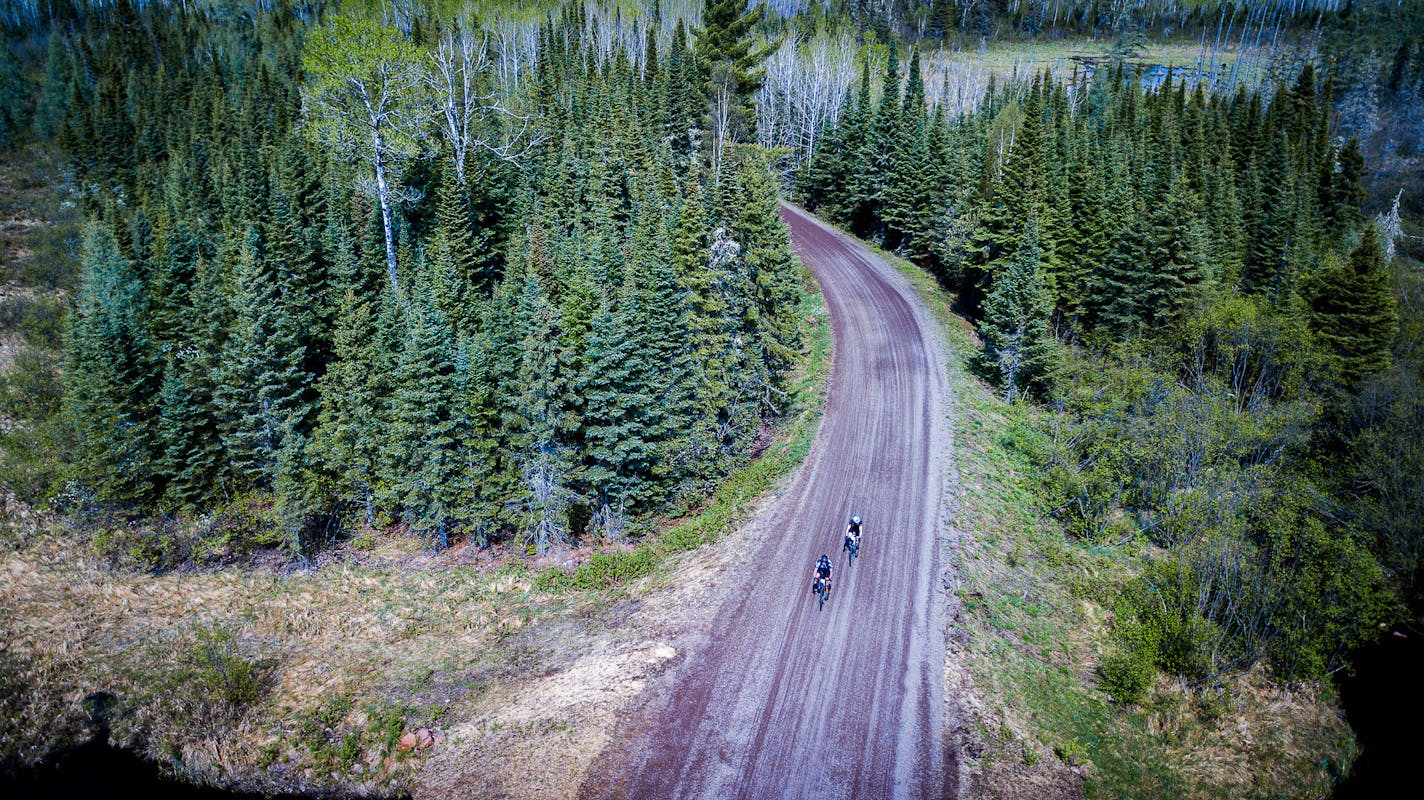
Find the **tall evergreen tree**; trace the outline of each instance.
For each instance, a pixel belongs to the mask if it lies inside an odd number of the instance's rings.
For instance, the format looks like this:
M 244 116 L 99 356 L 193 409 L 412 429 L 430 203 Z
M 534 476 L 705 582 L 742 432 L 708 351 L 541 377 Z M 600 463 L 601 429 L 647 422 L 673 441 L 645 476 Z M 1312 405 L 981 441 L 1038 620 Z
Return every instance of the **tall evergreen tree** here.
M 429 285 L 416 285 L 407 316 L 407 328 L 396 366 L 385 462 L 386 470 L 395 477 L 392 501 L 400 506 L 413 529 L 437 546 L 447 547 L 450 535 L 469 517 L 468 503 L 472 495 L 471 476 L 465 469 L 463 452 L 471 432 L 464 414 L 466 407 L 458 393 L 452 335 L 431 296 Z
M 1353 390 L 1364 376 L 1380 371 L 1388 366 L 1390 349 L 1398 327 L 1398 316 L 1385 265 L 1383 251 L 1377 230 L 1370 224 L 1346 260 L 1328 264 L 1315 281 L 1310 299 L 1310 321 L 1316 337 L 1330 359 L 1332 376 L 1340 387 Z
M 317 466 L 319 493 L 327 496 L 339 507 L 350 503 L 361 509 L 365 524 L 374 525 L 376 520 L 375 499 L 378 472 L 382 469 L 382 442 L 386 440 L 380 397 L 383 392 L 375 349 L 379 346 L 370 304 L 358 299 L 354 291 L 348 290 L 339 303 L 334 341 L 334 360 L 318 384 L 320 406 L 312 435 L 307 445 L 311 452 L 308 461 Z
M 701 75 L 708 118 L 707 128 L 712 132 L 714 171 L 719 171 L 725 144 L 749 140 L 755 131 L 755 114 L 750 105 L 752 97 L 760 86 L 764 72 L 760 65 L 779 43 L 758 44 L 753 36 L 754 29 L 763 17 L 764 7 L 760 5 L 749 6 L 740 0 L 704 0 L 701 27 L 695 38 L 695 59 Z
M 744 323 L 746 332 L 754 338 L 762 360 L 758 382 L 761 387 L 762 402 L 773 409 L 779 406 L 777 379 L 791 363 L 795 351 L 799 347 L 797 317 L 799 271 L 794 257 L 787 248 L 788 232 L 779 215 L 779 198 L 775 181 L 765 163 L 758 158 L 749 158 L 742 164 L 737 177 L 737 215 L 731 227 L 733 235 L 741 246 L 741 258 L 751 284 L 752 302 L 748 305 Z
M 983 359 L 986 369 L 997 377 L 1007 402 L 1012 402 L 1030 393 L 1047 387 L 1057 366 L 1057 344 L 1048 327 L 1053 303 L 1041 270 L 1041 255 L 1036 224 L 1031 222 L 1022 243 L 1007 266 L 996 279 L 994 289 L 985 300 L 983 320 L 979 328 L 985 344 Z
M 557 309 L 549 301 L 537 278 L 528 276 L 517 308 L 521 327 L 526 333 L 520 345 L 521 353 L 518 370 L 517 426 L 512 442 L 517 448 L 521 482 L 515 503 L 523 518 L 521 527 L 529 543 L 540 553 L 567 542 L 569 533 L 568 512 L 573 500 L 574 464 L 568 441 L 570 423 L 565 405 L 572 376 L 567 373 L 564 362 L 562 319 Z
M 290 429 L 304 429 L 311 406 L 309 391 L 313 377 L 304 370 L 306 354 L 298 321 L 305 315 L 300 312 L 306 300 L 292 295 L 290 276 L 270 259 L 255 228 L 250 227 L 242 243 L 235 248 L 233 308 L 235 328 L 225 351 L 219 405 L 225 421 L 224 437 L 236 477 L 268 489 L 277 475 L 277 461 Z
M 79 468 L 102 499 L 126 503 L 152 502 L 160 489 L 154 469 L 155 442 L 150 421 L 161 386 L 159 371 L 147 334 L 146 297 L 129 261 L 121 253 L 109 228 L 94 222 L 86 230 L 81 253 L 83 278 L 71 326 L 66 359 L 66 398 L 70 419 L 80 439 Z

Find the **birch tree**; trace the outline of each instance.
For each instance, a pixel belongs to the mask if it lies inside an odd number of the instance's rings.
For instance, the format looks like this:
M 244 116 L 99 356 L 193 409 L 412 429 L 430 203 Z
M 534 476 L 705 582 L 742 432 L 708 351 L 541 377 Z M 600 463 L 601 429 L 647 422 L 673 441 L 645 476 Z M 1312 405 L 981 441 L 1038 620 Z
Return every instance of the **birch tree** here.
M 856 46 L 847 34 L 833 35 L 819 30 L 814 36 L 800 43 L 788 38 L 767 62 L 765 77 L 757 93 L 758 142 L 766 147 L 788 147 L 798 163 L 808 158 L 816 146 L 818 136 L 829 125 L 838 122 L 846 98 L 857 73 Z
M 306 43 L 302 63 L 308 80 L 303 90 L 303 109 L 314 137 L 357 166 L 357 187 L 377 200 L 381 211 L 389 282 L 393 289 L 399 288 L 393 218 L 395 204 L 408 198 L 400 183 L 405 166 L 422 152 L 429 105 L 423 95 L 427 82 L 416 47 L 395 29 L 357 15 L 339 14 L 312 31 Z
M 445 32 L 430 55 L 430 68 L 426 74 L 426 84 L 438 110 L 436 118 L 440 134 L 450 148 L 456 180 L 463 186 L 467 180 L 467 166 L 471 152 L 484 150 L 503 160 L 516 160 L 534 144 L 529 139 L 531 117 L 512 112 L 503 101 L 493 60 L 490 56 L 486 38 L 469 30 L 458 29 Z

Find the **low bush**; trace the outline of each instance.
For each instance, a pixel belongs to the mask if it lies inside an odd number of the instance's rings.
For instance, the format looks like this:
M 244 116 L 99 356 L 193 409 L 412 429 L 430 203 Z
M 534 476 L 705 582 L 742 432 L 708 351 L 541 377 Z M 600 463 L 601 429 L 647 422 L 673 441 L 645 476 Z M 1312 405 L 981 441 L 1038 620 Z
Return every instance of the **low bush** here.
M 94 543 L 96 551 L 116 566 L 147 571 L 161 571 L 185 565 L 220 565 L 251 557 L 259 552 L 282 549 L 288 544 L 270 493 L 250 492 L 239 495 L 215 509 L 213 513 L 196 519 L 181 517 L 136 520 L 124 518 L 97 525 Z
M 585 590 L 600 590 L 626 584 L 650 574 L 657 566 L 660 560 L 656 552 L 649 546 L 643 545 L 633 550 L 595 554 L 577 568 L 573 575 L 573 583 L 577 588 Z
M 189 732 L 173 730 L 168 726 L 193 726 L 209 735 L 221 735 L 232 727 L 255 705 L 265 697 L 271 686 L 272 670 L 270 662 L 261 659 L 230 629 L 221 625 L 209 625 L 196 629 L 181 639 L 177 648 L 170 650 L 159 644 L 149 659 L 149 664 L 168 664 L 168 669 L 160 680 L 141 684 L 154 695 L 149 702 L 136 704 L 141 711 L 135 721 L 151 744 L 159 746 L 189 738 Z
M 1099 668 L 1099 686 L 1117 702 L 1129 704 L 1139 702 L 1151 684 L 1157 671 L 1152 662 L 1151 654 L 1141 651 L 1114 654 L 1106 658 Z
M 59 295 L 34 293 L 12 296 L 0 300 L 0 330 L 21 335 L 30 346 L 58 350 L 62 344 L 67 321 L 68 303 Z
M 210 514 L 202 518 L 197 530 L 198 539 L 192 556 L 201 563 L 219 563 L 251 555 L 260 551 L 282 548 L 288 544 L 288 539 L 282 527 L 274 499 L 268 492 L 245 492 L 219 506 Z

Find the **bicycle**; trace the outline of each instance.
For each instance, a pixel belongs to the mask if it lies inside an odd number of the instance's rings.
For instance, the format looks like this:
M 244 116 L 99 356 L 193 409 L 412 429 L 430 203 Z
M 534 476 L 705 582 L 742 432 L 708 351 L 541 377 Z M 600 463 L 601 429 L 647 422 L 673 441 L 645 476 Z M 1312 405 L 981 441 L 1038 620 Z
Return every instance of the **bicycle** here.
M 855 538 L 848 536 L 844 538 L 843 547 L 843 551 L 848 552 L 848 559 L 847 566 L 852 565 L 858 554 L 859 546 L 859 541 Z
M 812 593 L 818 596 L 818 611 L 822 610 L 831 593 L 831 579 L 827 577 L 817 577 L 813 583 L 812 588 Z

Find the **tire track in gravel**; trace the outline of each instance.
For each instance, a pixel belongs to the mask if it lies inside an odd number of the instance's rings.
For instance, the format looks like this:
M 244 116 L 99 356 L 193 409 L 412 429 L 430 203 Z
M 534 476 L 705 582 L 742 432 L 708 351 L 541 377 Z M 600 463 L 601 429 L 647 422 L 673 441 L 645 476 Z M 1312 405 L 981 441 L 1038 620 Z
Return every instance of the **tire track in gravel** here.
M 621 747 L 604 755 L 580 793 L 589 798 L 938 798 L 955 794 L 953 754 L 947 754 L 944 727 L 944 623 L 939 540 L 951 449 L 945 364 L 935 325 L 907 281 L 879 257 L 795 207 L 782 207 L 794 247 L 821 286 L 833 324 L 835 353 L 825 414 L 817 441 L 795 478 L 753 523 L 759 543 L 720 606 L 711 633 L 691 647 L 684 660 L 649 689 L 652 698 L 620 726 Z M 835 594 L 819 612 L 809 589 L 812 564 L 824 552 L 836 563 Z M 841 530 L 852 512 L 866 520 L 863 553 L 851 567 L 839 552 Z

